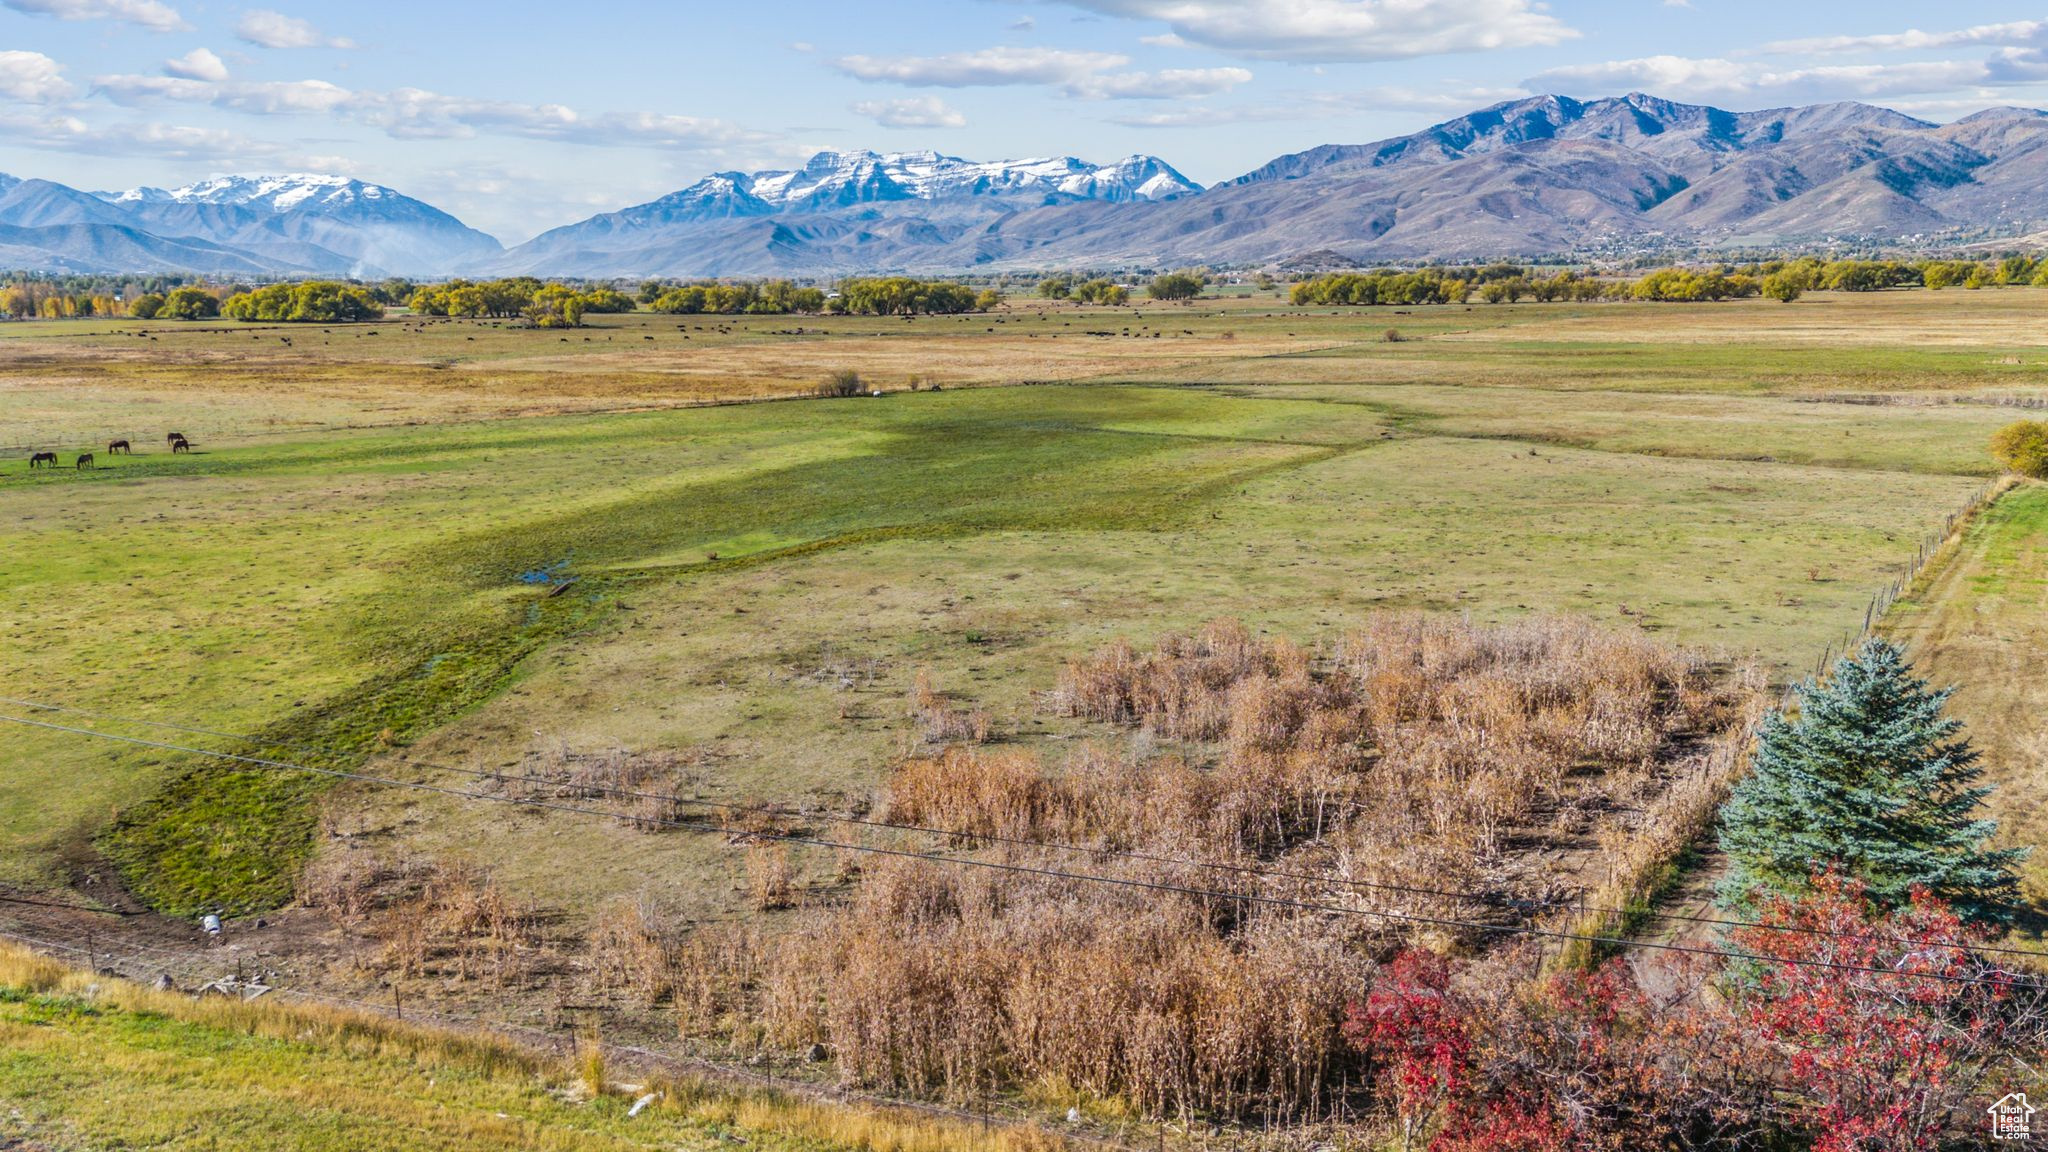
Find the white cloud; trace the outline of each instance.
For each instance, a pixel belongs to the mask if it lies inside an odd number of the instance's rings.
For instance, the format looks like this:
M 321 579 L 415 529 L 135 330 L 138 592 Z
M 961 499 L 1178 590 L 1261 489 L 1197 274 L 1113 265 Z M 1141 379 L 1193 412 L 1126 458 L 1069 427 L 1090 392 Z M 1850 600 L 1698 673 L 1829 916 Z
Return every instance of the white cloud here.
M 269 115 L 326 112 L 349 107 L 359 99 L 355 93 L 323 80 L 248 82 L 218 81 L 179 76 L 158 77 L 131 75 L 112 75 L 95 78 L 92 92 L 124 106 L 138 106 L 161 100 L 204 104 L 257 115 Z
M 1125 127 L 1147 129 L 1210 127 L 1237 123 L 1298 122 L 1344 118 L 1366 113 L 1393 111 L 1417 111 L 1449 117 L 1531 95 L 1527 90 L 1516 88 L 1472 88 L 1428 90 L 1383 86 L 1356 90 L 1297 93 L 1291 97 L 1228 107 L 1182 106 L 1165 111 L 1112 116 L 1109 122 Z
M 1536 0 L 1059 0 L 1068 5 L 1107 15 L 1161 22 L 1184 41 L 1255 58 L 1314 61 L 1370 62 L 1443 54 L 1556 44 L 1578 35 Z
M 851 105 L 851 111 L 869 118 L 882 127 L 898 129 L 955 129 L 967 127 L 966 117 L 939 98 L 928 96 L 881 101 L 863 101 Z
M 1030 47 L 997 47 L 984 50 L 925 57 L 908 56 L 882 57 L 859 55 L 840 58 L 835 64 L 848 75 L 869 82 L 892 82 L 915 87 L 979 87 L 1041 85 L 1057 88 L 1070 96 L 1087 99 L 1189 98 L 1224 92 L 1254 79 L 1251 72 L 1242 68 L 1172 69 L 1155 72 L 1117 71 L 1132 62 L 1123 54 Z
M 1044 84 L 1059 85 L 1085 80 L 1107 70 L 1130 64 L 1128 56 L 1102 52 L 1007 46 L 983 50 L 924 57 L 907 56 L 885 57 L 854 55 L 840 58 L 836 63 L 842 72 L 865 81 L 885 81 L 913 86 L 966 87 Z
M 269 10 L 258 9 L 245 12 L 236 27 L 236 36 L 245 42 L 270 49 L 329 48 L 346 49 L 354 47 L 353 42 L 345 38 L 327 36 L 306 20 Z
M 1134 99 L 1199 97 L 1228 91 L 1253 79 L 1253 73 L 1235 66 L 1205 69 L 1171 69 L 1148 73 L 1142 72 L 1107 74 L 1087 78 L 1068 85 L 1069 94 L 1091 99 Z
M 1644 90 L 1673 98 L 1730 102 L 1804 103 L 1849 99 L 1868 100 L 1900 95 L 1944 93 L 1967 87 L 2030 84 L 2048 80 L 2048 55 L 2006 48 L 1985 61 L 1941 60 L 1890 64 L 1830 65 L 1782 69 L 1734 59 L 1663 56 L 1564 67 L 1546 71 L 1524 83 L 1533 90 L 1587 96 Z
M 284 151 L 279 145 L 220 130 L 158 123 L 128 123 L 97 127 L 73 116 L 57 116 L 44 119 L 0 118 L 0 129 L 17 141 L 52 150 L 126 158 L 145 156 L 169 159 L 198 160 L 224 164 L 273 158 Z
M 1932 33 L 1914 30 L 1893 34 L 1826 37 L 1773 42 L 1764 46 L 1763 51 L 1776 54 L 1824 54 L 1869 51 L 1905 51 L 1981 45 L 2011 45 L 2024 46 L 2048 42 L 2048 21 L 2035 20 L 1981 25 L 1953 31 Z
M 0 95 L 23 103 L 47 103 L 67 98 L 74 92 L 73 86 L 63 78 L 61 66 L 48 56 L 32 51 L 9 50 L 0 52 Z
M 176 10 L 157 0 L 0 0 L 6 8 L 27 14 L 52 16 L 66 21 L 109 20 L 134 24 L 158 32 L 184 31 L 190 28 Z
M 227 80 L 229 73 L 225 64 L 218 55 L 203 47 L 193 50 L 185 55 L 165 61 L 163 71 L 167 76 L 194 80 L 216 82 Z
M 140 106 L 162 101 L 203 104 L 253 115 L 338 114 L 372 125 L 399 139 L 447 139 L 489 134 L 595 145 L 640 145 L 700 149 L 763 141 L 770 137 L 720 120 L 649 112 L 599 114 L 587 117 L 564 105 L 460 98 L 411 87 L 385 92 L 353 91 L 323 80 L 246 82 L 201 80 L 175 76 L 112 75 L 95 78 L 92 93 L 124 106 Z

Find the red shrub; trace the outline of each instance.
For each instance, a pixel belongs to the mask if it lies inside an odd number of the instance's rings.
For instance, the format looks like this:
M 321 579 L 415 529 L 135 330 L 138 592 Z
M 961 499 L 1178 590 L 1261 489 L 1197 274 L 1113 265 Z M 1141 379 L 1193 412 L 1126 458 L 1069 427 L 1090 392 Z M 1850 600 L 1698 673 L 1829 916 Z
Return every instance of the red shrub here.
M 1401 1124 L 1403 1148 L 1409 1148 L 1438 1112 L 1472 1084 L 1474 1042 L 1467 1028 L 1471 1008 L 1452 993 L 1452 965 L 1443 958 L 1420 950 L 1405 950 L 1379 974 L 1365 1003 L 1350 1007 L 1344 1033 L 1353 1044 L 1391 1074 L 1389 1092 Z

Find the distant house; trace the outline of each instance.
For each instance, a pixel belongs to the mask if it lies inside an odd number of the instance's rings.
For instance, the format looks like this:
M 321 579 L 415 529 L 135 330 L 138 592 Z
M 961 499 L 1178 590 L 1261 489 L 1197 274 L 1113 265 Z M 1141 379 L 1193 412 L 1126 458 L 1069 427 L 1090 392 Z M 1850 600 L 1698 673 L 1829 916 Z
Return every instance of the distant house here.
M 2003 1140 L 2025 1140 L 2031 1137 L 2031 1115 L 2037 1110 L 2028 1103 L 2025 1092 L 2014 1092 L 1997 1101 L 1987 1110 L 1990 1117 L 1992 1138 Z

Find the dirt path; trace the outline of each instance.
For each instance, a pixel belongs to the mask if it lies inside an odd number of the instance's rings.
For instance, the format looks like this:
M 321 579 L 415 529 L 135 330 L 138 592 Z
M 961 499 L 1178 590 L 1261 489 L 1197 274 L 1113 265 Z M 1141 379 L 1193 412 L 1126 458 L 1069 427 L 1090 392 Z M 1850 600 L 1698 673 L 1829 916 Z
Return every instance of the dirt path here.
M 2021 871 L 2024 891 L 2035 906 L 2048 905 L 2048 677 L 2041 672 L 2048 657 L 2048 484 L 2032 483 L 2013 491 L 1973 522 L 1946 563 L 1909 598 L 1901 601 L 1885 621 L 1884 632 L 1907 648 L 1919 673 L 1937 684 L 1957 687 L 1948 710 L 1968 725 L 1968 734 L 1983 757 L 1984 782 L 1996 789 L 1986 803 L 2000 826 L 1998 843 L 2034 847 L 2034 856 Z M 2038 944 L 2048 935 L 2039 922 L 2024 928 L 2019 938 Z

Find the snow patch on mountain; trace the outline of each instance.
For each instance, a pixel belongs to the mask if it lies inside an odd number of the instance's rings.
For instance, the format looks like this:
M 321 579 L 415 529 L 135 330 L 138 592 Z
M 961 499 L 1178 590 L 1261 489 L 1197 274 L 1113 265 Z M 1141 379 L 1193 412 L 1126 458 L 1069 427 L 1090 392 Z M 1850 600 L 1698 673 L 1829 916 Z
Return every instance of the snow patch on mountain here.
M 297 210 L 343 210 L 359 203 L 405 199 L 391 189 L 343 176 L 299 173 L 278 175 L 222 176 L 170 190 L 142 186 L 119 193 L 100 195 L 116 204 L 219 204 L 258 207 L 281 213 Z
M 978 162 L 929 151 L 891 153 L 826 151 L 813 156 L 800 170 L 719 173 L 665 199 L 672 204 L 699 203 L 729 215 L 736 202 L 750 208 L 749 200 L 774 211 L 796 211 L 894 201 L 942 201 L 995 197 L 1054 203 L 1075 199 L 1121 202 L 1165 200 L 1198 193 L 1203 189 L 1157 157 L 1137 155 L 1106 165 L 1094 165 L 1071 156 Z

